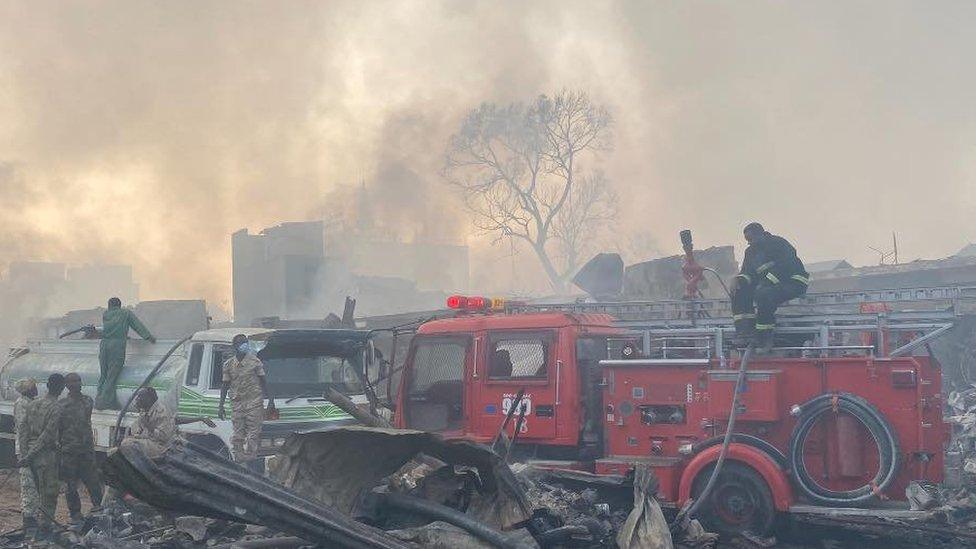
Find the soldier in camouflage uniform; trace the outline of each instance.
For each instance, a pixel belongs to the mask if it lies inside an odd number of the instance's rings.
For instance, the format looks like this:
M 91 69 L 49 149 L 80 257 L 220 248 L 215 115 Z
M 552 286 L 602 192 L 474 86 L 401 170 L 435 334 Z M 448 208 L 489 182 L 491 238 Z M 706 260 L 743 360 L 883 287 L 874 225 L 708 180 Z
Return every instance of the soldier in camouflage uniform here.
M 27 424 L 27 412 L 28 404 L 36 398 L 38 393 L 36 383 L 33 379 L 22 379 L 16 385 L 16 390 L 20 395 L 14 404 L 15 432 L 16 432 L 15 447 L 16 456 L 19 461 L 26 453 L 28 429 Z M 25 531 L 32 533 L 36 528 L 37 522 L 35 517 L 37 513 L 38 496 L 33 477 L 29 469 L 25 467 L 20 469 L 21 499 L 23 524 Z
M 267 389 L 265 372 L 261 360 L 252 352 L 247 337 L 242 334 L 237 334 L 231 342 L 235 353 L 223 363 L 222 376 L 223 386 L 221 392 L 218 416 L 223 420 L 225 416 L 224 403 L 229 391 L 231 397 L 233 430 L 232 441 L 234 459 L 239 462 L 247 462 L 256 459 L 261 428 L 265 415 L 263 404 L 265 398 L 269 399 L 269 409 L 274 409 L 274 402 Z
M 68 393 L 67 397 L 58 402 L 61 407 L 60 418 L 61 478 L 65 483 L 65 497 L 72 522 L 81 521 L 81 502 L 78 491 L 79 480 L 85 485 L 94 507 L 101 505 L 102 487 L 95 458 L 95 452 L 91 420 L 94 400 L 81 392 L 82 384 L 81 377 L 76 373 L 69 373 L 65 378 Z
M 164 448 L 169 446 L 179 435 L 179 425 L 183 425 L 200 422 L 213 428 L 217 425 L 208 417 L 190 417 L 178 416 L 160 399 L 155 389 L 151 387 L 144 387 L 139 390 L 135 402 L 139 415 L 131 430 L 132 439 L 148 440 Z
M 176 416 L 163 401 L 159 400 L 157 392 L 151 387 L 142 387 L 137 395 L 135 402 L 139 415 L 131 430 L 132 439 L 150 441 L 164 448 L 170 445 L 179 433 Z
M 27 436 L 26 441 L 27 450 L 18 461 L 17 466 L 29 468 L 35 481 L 39 497 L 39 513 L 35 516 L 42 532 L 48 531 L 56 511 L 60 484 L 58 476 L 58 452 L 60 417 L 60 407 L 57 401 L 65 386 L 64 376 L 54 373 L 47 380 L 48 393 L 45 397 L 36 399 L 28 404 L 26 415 Z
M 204 417 L 189 418 L 177 416 L 163 401 L 158 398 L 158 394 L 153 387 L 143 387 L 138 392 L 135 399 L 135 406 L 139 413 L 137 420 L 130 429 L 130 436 L 123 440 L 120 446 L 133 445 L 139 445 L 149 456 L 160 455 L 179 437 L 179 425 L 201 422 L 212 428 L 217 426 L 210 418 Z M 109 485 L 102 502 L 102 506 L 107 508 L 111 507 L 119 501 L 119 490 Z

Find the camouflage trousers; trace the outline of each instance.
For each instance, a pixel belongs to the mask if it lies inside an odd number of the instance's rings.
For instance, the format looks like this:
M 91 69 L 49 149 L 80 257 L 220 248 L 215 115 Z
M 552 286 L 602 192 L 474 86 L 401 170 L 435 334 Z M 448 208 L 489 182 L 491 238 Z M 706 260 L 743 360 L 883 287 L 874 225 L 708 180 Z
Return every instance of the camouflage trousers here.
M 39 525 L 50 526 L 56 511 L 60 487 L 58 460 L 57 454 L 51 451 L 47 451 L 36 454 L 29 467 L 25 468 L 36 482 L 38 499 L 37 512 L 34 516 Z
M 36 518 L 39 512 L 37 508 L 39 504 L 39 498 L 31 470 L 27 466 L 19 469 L 21 492 L 21 497 L 22 515 L 25 519 L 30 518 Z
M 81 513 L 81 501 L 78 488 L 79 484 L 84 484 L 94 507 L 100 506 L 103 495 L 102 485 L 100 480 L 94 451 L 76 453 L 66 453 L 61 456 L 60 476 L 65 483 L 65 497 L 69 511 L 72 517 Z
M 256 406 L 240 407 L 235 406 L 232 411 L 232 418 L 233 433 L 231 438 L 234 460 L 241 463 L 256 459 L 262 424 L 265 414 L 263 407 L 260 404 Z

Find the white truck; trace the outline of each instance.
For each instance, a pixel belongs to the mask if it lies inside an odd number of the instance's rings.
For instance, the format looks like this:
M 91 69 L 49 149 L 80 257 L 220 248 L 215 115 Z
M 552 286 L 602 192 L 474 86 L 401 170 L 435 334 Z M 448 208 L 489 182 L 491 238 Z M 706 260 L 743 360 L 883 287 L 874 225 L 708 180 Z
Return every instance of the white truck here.
M 275 399 L 280 418 L 263 423 L 259 452 L 261 456 L 273 455 L 289 433 L 351 423 L 353 419 L 322 396 L 328 385 L 338 389 L 358 404 L 366 404 L 364 373 L 373 377 L 379 366 L 370 331 L 364 330 L 338 329 L 303 329 L 217 328 L 198 332 L 176 348 L 149 384 L 183 416 L 210 417 L 218 424 L 215 429 L 198 422 L 182 426 L 181 430 L 187 438 L 219 452 L 230 450 L 231 419 L 221 420 L 217 417 L 224 355 L 230 352 L 233 335 L 242 333 L 248 336 L 265 366 L 269 391 Z M 43 396 L 47 377 L 53 373 L 77 373 L 82 377 L 84 393 L 94 398 L 99 376 L 99 339 L 38 339 L 11 350 L 8 360 L 0 367 L 0 437 L 12 441 L 14 434 L 13 405 L 18 395 L 14 387 L 19 379 L 34 378 Z M 124 369 L 117 386 L 119 403 L 123 404 L 178 341 L 159 341 L 155 344 L 130 338 Z M 92 420 L 97 451 L 106 451 L 115 439 L 119 410 L 95 410 Z M 136 415 L 134 408 L 124 417 L 123 428 L 130 426 Z M 227 403 L 228 417 L 232 407 Z

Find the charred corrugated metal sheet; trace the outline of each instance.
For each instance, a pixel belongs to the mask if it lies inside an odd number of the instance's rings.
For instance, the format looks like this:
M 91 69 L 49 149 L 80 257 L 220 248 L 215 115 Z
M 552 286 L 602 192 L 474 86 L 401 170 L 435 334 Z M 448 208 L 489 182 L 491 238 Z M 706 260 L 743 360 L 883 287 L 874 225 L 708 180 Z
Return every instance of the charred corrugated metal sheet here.
M 201 516 L 272 526 L 276 529 L 330 547 L 355 548 L 405 548 L 409 546 L 380 530 L 358 522 L 334 508 L 302 495 L 209 451 L 189 443 L 178 441 L 160 454 L 151 457 L 144 445 L 128 440 L 109 455 L 102 468 L 109 483 L 158 508 Z
M 447 441 L 435 434 L 419 431 L 348 426 L 343 428 L 294 434 L 280 451 L 271 472 L 281 483 L 344 513 L 354 514 L 358 503 L 365 493 L 419 455 L 431 456 L 449 464 L 476 468 L 488 498 L 483 504 L 478 517 L 501 528 L 508 528 L 529 519 L 531 511 L 522 490 L 508 466 L 486 446 L 462 440 Z

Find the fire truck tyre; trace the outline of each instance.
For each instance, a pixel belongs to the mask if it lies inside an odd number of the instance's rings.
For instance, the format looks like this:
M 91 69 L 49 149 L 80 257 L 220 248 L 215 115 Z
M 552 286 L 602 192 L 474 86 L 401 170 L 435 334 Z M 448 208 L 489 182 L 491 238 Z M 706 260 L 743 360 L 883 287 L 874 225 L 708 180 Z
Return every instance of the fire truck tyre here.
M 776 512 L 771 491 L 762 476 L 750 467 L 741 463 L 729 461 L 725 463 L 711 492 L 701 509 L 699 516 L 706 530 L 731 535 L 737 535 L 747 531 L 764 537 L 771 531 L 776 518 Z M 714 468 L 714 463 L 702 469 L 696 477 L 692 487 L 692 497 L 696 498 L 704 489 Z
M 801 406 L 790 441 L 788 457 L 793 478 L 798 489 L 814 503 L 829 506 L 854 506 L 870 501 L 883 492 L 895 478 L 898 468 L 898 446 L 896 436 L 891 426 L 875 407 L 862 398 L 849 393 L 819 395 Z M 821 418 L 840 413 L 848 413 L 860 421 L 868 431 L 878 448 L 878 471 L 871 481 L 857 489 L 841 491 L 831 490 L 817 483 L 807 469 L 804 459 L 804 449 L 809 435 Z

